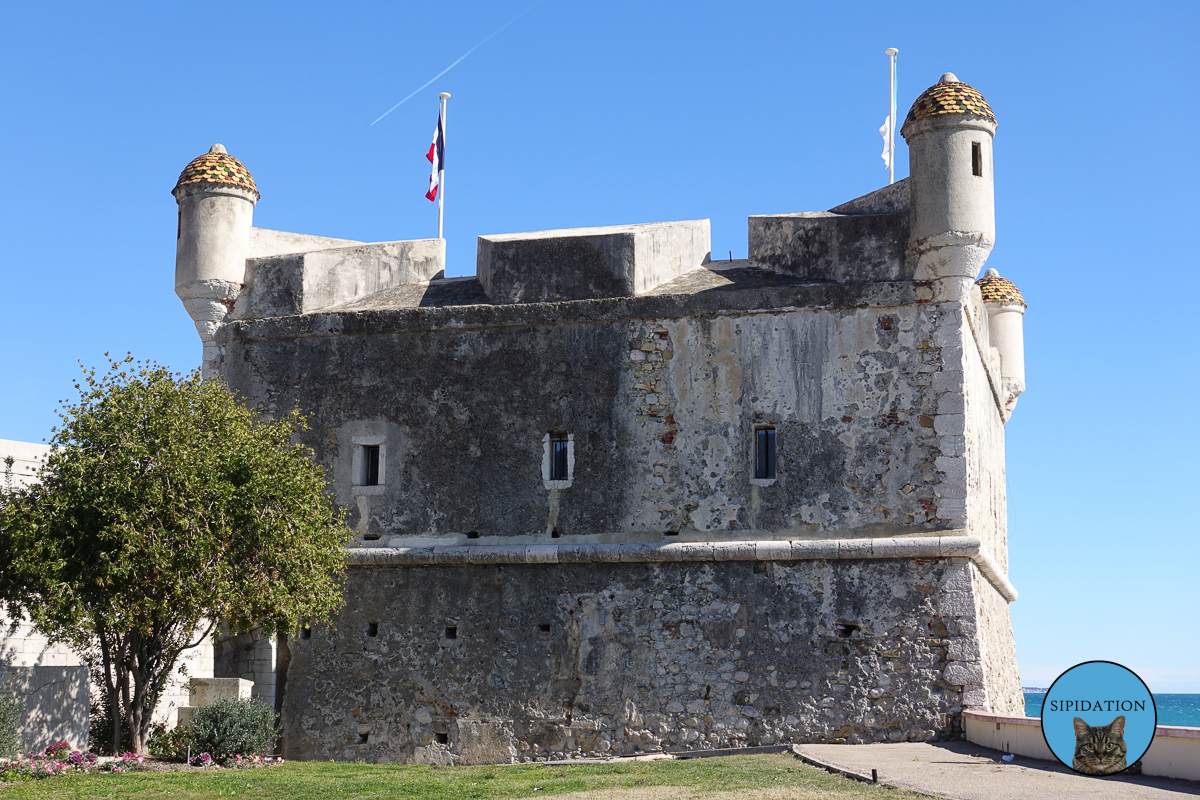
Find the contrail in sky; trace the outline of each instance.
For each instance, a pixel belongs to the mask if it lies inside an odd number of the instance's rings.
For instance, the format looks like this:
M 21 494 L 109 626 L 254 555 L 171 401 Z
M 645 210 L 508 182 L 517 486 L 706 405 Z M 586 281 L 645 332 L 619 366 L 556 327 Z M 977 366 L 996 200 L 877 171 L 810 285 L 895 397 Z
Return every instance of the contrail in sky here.
M 371 126 L 377 123 L 405 102 L 451 70 L 482 45 L 538 6 L 546 0 L 540 0 L 505 24 L 474 46 L 441 72 L 393 106 L 373 122 Z

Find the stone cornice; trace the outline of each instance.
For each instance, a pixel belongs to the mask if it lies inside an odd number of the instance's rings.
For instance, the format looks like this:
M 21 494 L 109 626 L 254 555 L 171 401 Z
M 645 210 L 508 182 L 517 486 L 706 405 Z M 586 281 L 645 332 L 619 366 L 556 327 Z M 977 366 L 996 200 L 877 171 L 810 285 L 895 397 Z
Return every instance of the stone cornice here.
M 854 539 L 685 542 L 671 543 L 569 544 L 420 547 L 364 547 L 349 549 L 346 556 L 348 566 L 456 566 L 469 565 L 700 562 L 729 561 L 774 561 L 969 557 L 989 583 L 1009 602 L 1017 600 L 1017 591 L 978 537 L 966 535 L 896 538 L 858 538 Z

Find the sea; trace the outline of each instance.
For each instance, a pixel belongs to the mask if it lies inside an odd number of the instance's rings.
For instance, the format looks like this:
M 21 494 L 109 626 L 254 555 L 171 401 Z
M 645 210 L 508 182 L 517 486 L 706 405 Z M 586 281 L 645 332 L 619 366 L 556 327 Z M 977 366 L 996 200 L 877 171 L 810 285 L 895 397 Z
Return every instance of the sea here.
M 1157 712 L 1157 723 L 1160 725 L 1200 727 L 1200 694 L 1155 694 L 1154 699 Z M 1046 696 L 1046 690 L 1032 691 L 1027 689 L 1024 693 L 1026 717 L 1040 717 L 1043 702 Z

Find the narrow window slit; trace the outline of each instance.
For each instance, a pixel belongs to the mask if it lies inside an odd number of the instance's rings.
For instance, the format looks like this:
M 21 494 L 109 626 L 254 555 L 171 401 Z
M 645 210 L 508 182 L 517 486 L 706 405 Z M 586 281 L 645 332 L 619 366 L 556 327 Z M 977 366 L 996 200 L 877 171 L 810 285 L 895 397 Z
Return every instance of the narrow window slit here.
M 983 165 L 982 148 L 980 142 L 972 142 L 972 172 L 975 177 L 983 177 Z
M 550 480 L 559 481 L 569 480 L 568 449 L 568 434 L 550 434 Z
M 366 486 L 379 486 L 380 445 L 364 445 L 362 448 L 362 466 L 361 485 Z
M 757 428 L 755 432 L 755 479 L 774 479 L 776 475 L 776 429 L 772 426 Z
M 378 622 L 369 622 L 367 626 L 366 633 L 368 637 L 374 638 L 378 636 Z

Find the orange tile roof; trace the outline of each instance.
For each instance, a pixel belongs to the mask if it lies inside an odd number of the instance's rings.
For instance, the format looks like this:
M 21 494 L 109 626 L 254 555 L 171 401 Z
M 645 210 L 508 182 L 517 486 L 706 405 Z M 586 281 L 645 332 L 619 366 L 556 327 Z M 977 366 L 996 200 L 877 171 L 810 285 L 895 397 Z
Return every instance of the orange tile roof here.
M 976 282 L 981 290 L 983 302 L 990 303 L 1019 304 L 1023 307 L 1028 307 L 1019 289 L 1009 280 L 1000 276 L 994 269 L 989 269 L 983 278 Z
M 178 179 L 176 187 L 201 183 L 213 183 L 237 186 L 254 192 L 256 199 L 261 197 L 249 172 L 241 162 L 227 153 L 210 151 L 192 160 L 185 168 Z
M 969 85 L 961 82 L 937 83 L 923 92 L 915 101 L 906 117 L 905 124 L 930 117 L 953 114 L 970 114 L 983 117 L 995 124 L 996 118 L 988 103 L 978 91 Z

